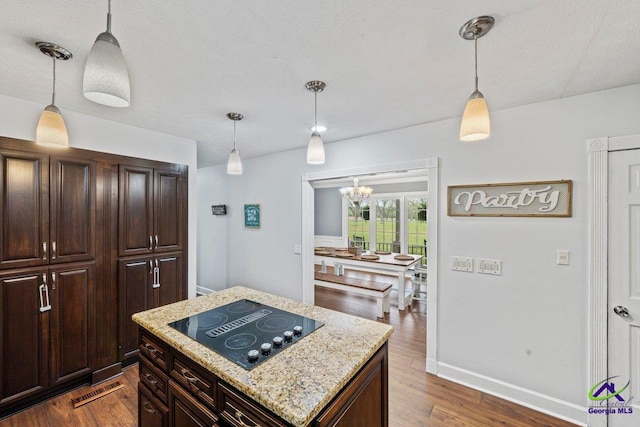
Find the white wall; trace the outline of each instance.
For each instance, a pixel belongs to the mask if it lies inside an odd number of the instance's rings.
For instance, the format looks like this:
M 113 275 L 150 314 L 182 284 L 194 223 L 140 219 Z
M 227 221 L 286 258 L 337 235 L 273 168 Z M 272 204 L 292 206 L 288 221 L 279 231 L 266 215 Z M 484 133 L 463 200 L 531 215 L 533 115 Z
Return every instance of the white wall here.
M 187 165 L 189 169 L 189 188 L 188 192 L 189 204 L 189 243 L 188 247 L 189 255 L 188 267 L 189 285 L 189 296 L 195 296 L 196 273 L 196 239 L 197 233 L 196 208 L 197 194 L 196 190 L 197 172 L 197 162 L 196 143 L 190 140 L 101 119 L 62 109 L 68 130 L 70 143 L 72 147 Z M 6 96 L 0 94 L 0 135 L 8 137 L 35 141 L 35 129 L 44 105 Z
M 226 174 L 226 164 L 198 170 L 197 190 L 198 196 L 197 213 L 199 233 L 198 238 L 198 263 L 197 286 L 199 292 L 208 293 L 209 291 L 225 289 L 227 284 L 227 255 L 228 235 L 227 231 L 230 227 L 232 216 L 237 216 L 237 207 L 230 207 L 227 188 L 229 179 L 234 179 Z M 221 216 L 212 216 L 211 205 L 227 205 L 227 215 Z
M 301 242 L 301 174 L 316 171 L 341 169 L 439 156 L 441 163 L 439 332 L 438 361 L 451 372 L 468 372 L 518 388 L 569 404 L 585 406 L 590 384 L 586 384 L 587 360 L 587 164 L 586 138 L 640 134 L 640 84 L 500 111 L 492 112 L 492 138 L 480 143 L 462 143 L 457 140 L 459 120 L 448 120 L 334 143 L 326 144 L 326 165 L 313 167 L 305 164 L 305 149 L 244 160 L 245 175 L 229 180 L 228 199 L 232 209 L 228 234 L 228 285 L 242 284 L 289 297 L 301 299 L 301 259 L 292 253 L 292 245 Z M 446 185 L 548 180 L 569 179 L 574 181 L 573 218 L 455 218 L 446 216 Z M 499 259 L 503 260 L 503 275 L 495 276 L 450 271 L 449 258 L 454 255 Z M 242 203 L 261 203 L 263 226 L 259 231 L 242 228 Z M 571 266 L 555 265 L 556 248 L 571 250 Z M 567 410 L 563 415 L 579 419 L 579 412 Z M 209 254 L 199 253 L 201 263 Z

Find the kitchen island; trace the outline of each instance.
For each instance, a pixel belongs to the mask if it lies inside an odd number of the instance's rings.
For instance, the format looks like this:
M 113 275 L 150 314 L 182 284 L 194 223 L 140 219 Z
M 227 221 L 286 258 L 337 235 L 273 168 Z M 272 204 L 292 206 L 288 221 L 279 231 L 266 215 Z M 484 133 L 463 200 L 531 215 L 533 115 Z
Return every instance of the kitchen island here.
M 352 425 L 387 426 L 388 420 L 387 340 L 394 329 L 390 326 L 243 287 L 234 287 L 223 291 L 135 314 L 132 319 L 141 327 L 139 406 L 141 426 L 156 425 L 285 426 L 317 426 Z M 242 299 L 246 299 L 323 322 L 323 326 L 249 371 L 173 328 L 168 324 Z

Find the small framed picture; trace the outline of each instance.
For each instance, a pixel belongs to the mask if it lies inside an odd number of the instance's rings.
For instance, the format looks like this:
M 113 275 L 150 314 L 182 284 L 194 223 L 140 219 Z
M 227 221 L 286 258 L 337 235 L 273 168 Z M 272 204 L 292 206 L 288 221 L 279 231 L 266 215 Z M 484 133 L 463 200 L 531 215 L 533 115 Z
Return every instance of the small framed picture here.
M 260 204 L 244 204 L 244 227 L 252 229 L 260 229 L 261 219 Z

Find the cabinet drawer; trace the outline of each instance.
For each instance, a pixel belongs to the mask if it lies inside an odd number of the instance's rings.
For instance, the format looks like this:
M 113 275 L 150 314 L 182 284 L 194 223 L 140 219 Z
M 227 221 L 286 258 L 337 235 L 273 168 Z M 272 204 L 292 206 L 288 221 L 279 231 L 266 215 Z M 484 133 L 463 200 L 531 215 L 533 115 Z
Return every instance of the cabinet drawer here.
M 288 425 L 271 415 L 262 408 L 251 402 L 234 390 L 225 384 L 219 383 L 218 390 L 220 397 L 220 409 L 219 416 L 235 427 L 261 427 L 270 426 L 285 427 Z
M 168 423 L 167 421 L 168 408 L 166 407 L 154 397 L 153 393 L 142 384 L 140 382 L 138 386 L 139 392 L 138 408 L 139 420 L 139 427 L 167 427 Z
M 150 335 L 145 331 L 141 329 L 140 332 L 140 354 L 142 355 L 157 366 L 164 372 L 168 372 L 168 365 L 169 353 L 167 344 Z
M 188 391 L 199 398 L 205 404 L 214 410 L 216 409 L 216 378 L 209 372 L 208 372 L 194 362 L 183 357 L 176 353 L 172 359 L 171 377 L 174 379 Z
M 218 418 L 209 408 L 205 406 L 171 379 L 169 382 L 169 427 L 219 427 Z
M 163 403 L 167 404 L 167 388 L 168 376 L 155 367 L 151 362 L 144 357 L 140 356 L 139 372 L 140 380 L 145 385 L 154 393 L 158 396 Z

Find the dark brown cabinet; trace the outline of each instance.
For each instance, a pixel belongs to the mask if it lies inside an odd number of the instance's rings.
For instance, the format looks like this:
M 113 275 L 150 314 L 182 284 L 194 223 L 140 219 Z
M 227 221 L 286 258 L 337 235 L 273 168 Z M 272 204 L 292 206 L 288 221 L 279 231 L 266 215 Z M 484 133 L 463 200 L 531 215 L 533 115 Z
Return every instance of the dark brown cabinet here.
M 218 427 L 218 419 L 214 413 L 176 383 L 172 380 L 169 380 L 169 427 L 200 427 L 205 426 L 214 427 Z M 140 427 L 147 427 L 142 422 Z
M 49 205 L 48 200 L 49 183 L 48 178 L 49 164 L 47 155 L 41 154 L 7 150 L 0 153 L 2 170 L 0 175 L 2 192 L 1 198 L 2 204 L 0 227 L 1 244 L 0 263 L 0 268 L 18 268 L 48 264 Z
M 121 165 L 119 181 L 120 189 L 119 224 L 119 256 L 126 256 L 173 251 L 181 251 L 183 247 L 185 210 L 185 196 L 183 172 L 176 170 L 165 170 L 125 165 Z
M 96 162 L 89 160 L 84 160 L 52 156 L 50 160 L 50 226 L 49 249 L 51 263 L 63 263 L 86 260 L 91 260 L 95 258 L 96 212 Z
M 1 160 L 2 200 L 2 247 L 0 258 L 0 268 L 17 268 L 75 261 L 95 259 L 95 186 L 96 174 L 94 161 L 17 151 L 5 151 L 0 153 Z
M 95 262 L 49 268 L 45 267 L 6 272 L 0 275 L 0 312 L 2 316 L 1 341 L 3 350 L 0 357 L 2 372 L 0 403 L 4 404 L 16 399 L 23 399 L 30 395 L 90 373 L 89 360 L 89 299 L 95 285 Z
M 168 410 L 153 394 L 146 386 L 139 382 L 138 389 L 139 389 L 138 398 L 139 427 L 167 427 L 168 423 L 167 416 Z
M 137 328 L 132 326 L 131 315 L 136 312 L 186 298 L 187 274 L 186 264 L 188 170 L 185 166 L 71 148 L 60 150 L 41 147 L 32 142 L 0 137 L 0 346 L 0 418 L 42 398 L 83 382 L 103 380 L 118 373 L 124 361 L 134 361 L 138 344 Z
M 49 316 L 43 280 L 47 276 L 48 268 L 40 268 L 27 271 L 3 273 L 0 277 L 0 313 L 2 320 L 0 327 L 0 343 L 2 347 L 0 354 L 0 404 L 5 405 L 17 400 L 27 398 L 43 390 L 48 385 L 48 363 L 49 347 L 48 332 Z
M 50 344 L 51 348 L 50 369 L 51 386 L 68 381 L 91 372 L 89 356 L 89 320 L 90 303 L 95 285 L 95 262 L 69 265 L 51 268 L 49 273 L 50 315 Z
M 134 257 L 119 260 L 120 311 L 121 315 L 120 324 L 121 337 L 120 348 L 120 356 L 122 360 L 128 359 L 137 355 L 139 343 L 138 338 L 138 326 L 131 320 L 131 316 L 135 313 L 178 301 L 182 299 L 183 279 L 183 267 L 182 252 L 178 252 L 154 256 Z
M 145 329 L 140 328 L 139 335 L 141 357 L 140 380 L 155 401 L 167 401 L 169 426 L 208 426 L 243 427 L 252 426 L 275 427 L 287 427 L 292 425 L 247 396 L 168 344 L 156 337 Z M 388 344 L 385 342 L 333 399 L 329 402 L 308 425 L 316 427 L 344 427 L 359 426 L 388 427 Z M 148 415 L 139 412 L 139 427 L 154 426 Z M 147 386 L 153 384 L 153 393 Z M 331 357 L 326 355 L 318 355 L 315 357 Z

